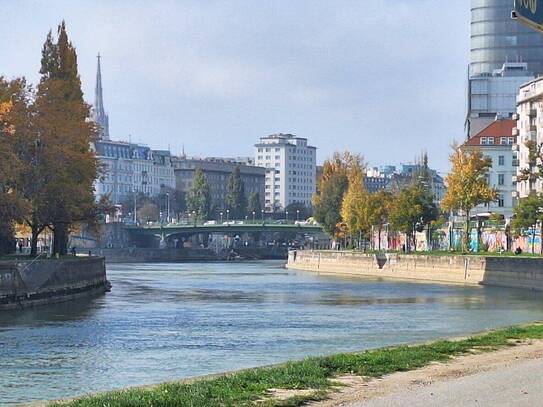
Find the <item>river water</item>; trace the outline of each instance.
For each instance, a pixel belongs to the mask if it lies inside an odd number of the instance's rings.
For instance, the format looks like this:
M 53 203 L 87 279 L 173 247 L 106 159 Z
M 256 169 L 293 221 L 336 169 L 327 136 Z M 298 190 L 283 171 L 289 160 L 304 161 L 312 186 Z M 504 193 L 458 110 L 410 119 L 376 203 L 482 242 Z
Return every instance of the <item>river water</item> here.
M 91 301 L 74 302 L 25 311 L 0 313 L 0 405 L 9 405 L 36 400 L 52 399 L 128 386 L 153 383 L 180 378 L 273 363 L 307 356 L 357 350 L 463 334 L 506 325 L 543 319 L 543 300 L 541 294 L 518 290 L 483 287 L 468 287 L 318 276 L 314 274 L 285 270 L 281 262 L 256 262 L 252 263 L 162 264 L 108 265 L 108 277 L 113 285 L 112 292 Z

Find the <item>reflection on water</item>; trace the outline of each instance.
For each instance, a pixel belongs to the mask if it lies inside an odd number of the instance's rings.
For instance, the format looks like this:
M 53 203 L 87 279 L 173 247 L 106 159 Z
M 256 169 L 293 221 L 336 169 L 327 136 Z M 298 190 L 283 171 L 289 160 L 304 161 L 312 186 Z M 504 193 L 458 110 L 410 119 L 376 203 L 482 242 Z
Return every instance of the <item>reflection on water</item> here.
M 113 284 L 112 292 L 89 301 L 79 301 L 19 312 L 0 313 L 0 405 L 71 396 L 79 394 L 277 362 L 311 355 L 362 349 L 462 334 L 510 324 L 543 319 L 543 303 L 540 294 L 526 291 L 492 288 L 453 286 L 318 276 L 307 273 L 287 271 L 277 261 L 256 263 L 117 265 L 108 267 L 108 275 Z

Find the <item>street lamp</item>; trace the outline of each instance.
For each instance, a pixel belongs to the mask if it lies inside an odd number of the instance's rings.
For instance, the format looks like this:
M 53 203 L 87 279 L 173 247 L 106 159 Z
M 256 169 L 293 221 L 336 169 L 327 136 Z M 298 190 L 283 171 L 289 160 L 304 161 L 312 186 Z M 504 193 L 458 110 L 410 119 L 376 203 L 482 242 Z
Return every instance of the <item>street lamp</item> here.
M 134 186 L 133 192 L 134 196 L 134 220 L 133 218 L 134 224 L 137 224 L 137 190 Z
M 227 222 L 229 222 L 229 214 L 230 212 L 228 208 L 226 211 L 227 218 Z
M 262 222 L 264 222 L 264 209 L 261 209 L 261 214 Z
M 167 223 L 169 223 L 170 215 L 170 196 L 169 192 L 166 193 L 167 201 Z
M 298 208 L 296 211 L 297 217 L 297 221 L 299 221 L 299 215 L 300 211 Z
M 287 210 L 285 213 L 286 214 L 286 218 L 285 219 L 287 224 L 288 222 L 288 216 L 289 212 Z
M 195 227 L 197 222 L 196 219 L 196 211 L 193 211 L 192 213 L 193 217 L 193 221 Z
M 223 219 L 223 213 L 221 210 L 220 215 L 220 221 L 222 225 Z
M 255 211 L 252 211 L 253 221 L 254 224 L 255 222 Z

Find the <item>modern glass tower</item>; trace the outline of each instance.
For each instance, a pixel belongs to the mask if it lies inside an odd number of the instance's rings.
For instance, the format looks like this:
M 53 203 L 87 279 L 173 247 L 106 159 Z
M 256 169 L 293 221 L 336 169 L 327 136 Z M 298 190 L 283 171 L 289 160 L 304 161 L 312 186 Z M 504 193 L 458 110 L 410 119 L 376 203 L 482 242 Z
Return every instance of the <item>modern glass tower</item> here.
M 529 70 L 537 75 L 543 73 L 543 35 L 511 18 L 511 14 L 513 7 L 513 0 L 471 0 L 471 27 L 470 76 L 475 76 L 492 73 L 495 69 L 501 69 L 505 62 L 526 62 Z
M 468 72 L 468 93 L 466 123 L 466 132 L 468 138 L 477 133 L 497 119 L 511 116 L 516 110 L 516 96 L 520 85 L 543 73 L 543 34 L 537 32 L 512 19 L 513 0 L 471 0 L 471 33 L 470 62 Z

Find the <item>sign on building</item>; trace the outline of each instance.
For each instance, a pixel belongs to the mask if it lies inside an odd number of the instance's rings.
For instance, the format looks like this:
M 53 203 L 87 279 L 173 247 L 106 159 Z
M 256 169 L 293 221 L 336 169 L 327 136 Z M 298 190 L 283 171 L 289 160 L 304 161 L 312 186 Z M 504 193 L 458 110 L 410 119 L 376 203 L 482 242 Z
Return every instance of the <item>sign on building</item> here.
M 514 4 L 514 8 L 513 17 L 517 19 L 522 23 L 534 29 L 543 33 L 543 0 L 515 0 Z

